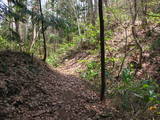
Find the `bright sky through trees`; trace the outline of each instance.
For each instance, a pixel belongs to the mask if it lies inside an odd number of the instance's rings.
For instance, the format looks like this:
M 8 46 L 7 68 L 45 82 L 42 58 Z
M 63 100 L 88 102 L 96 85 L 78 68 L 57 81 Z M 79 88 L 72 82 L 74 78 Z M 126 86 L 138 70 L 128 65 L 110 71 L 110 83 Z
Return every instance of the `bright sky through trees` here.
M 0 0 L 0 2 L 2 2 L 6 4 L 7 4 L 7 0 Z M 46 0 L 40 0 L 42 1 L 42 5 L 44 5 L 46 2 Z M 30 1 L 32 0 L 28 0 Z

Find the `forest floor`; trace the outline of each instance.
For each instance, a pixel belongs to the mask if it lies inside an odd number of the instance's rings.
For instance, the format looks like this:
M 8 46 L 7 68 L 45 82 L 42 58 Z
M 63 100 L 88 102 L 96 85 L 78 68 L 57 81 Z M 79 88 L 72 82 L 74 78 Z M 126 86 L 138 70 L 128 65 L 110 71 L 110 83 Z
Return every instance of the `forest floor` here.
M 130 116 L 132 114 L 127 114 L 127 112 L 120 110 L 116 108 L 118 103 L 119 105 L 120 99 L 111 99 L 107 98 L 105 102 L 100 102 L 99 97 L 99 93 L 93 91 L 87 82 L 80 78 L 77 71 L 85 69 L 85 64 L 77 61 L 86 60 L 94 60 L 99 57 L 96 55 L 91 55 L 84 51 L 77 53 L 70 58 L 66 58 L 63 63 L 58 68 L 54 68 L 43 62 L 35 57 L 25 53 L 20 52 L 8 51 L 1 51 L 0 54 L 0 120 L 128 120 L 132 118 L 136 120 L 141 120 L 141 119 L 148 120 L 147 116 L 140 115 L 140 119 L 136 118 L 134 113 Z M 153 51 L 144 48 L 142 69 L 138 71 L 138 78 L 142 78 L 149 74 L 158 81 L 160 80 L 159 72 L 160 68 L 160 56 L 159 47 L 155 46 L 157 49 Z M 120 50 L 118 48 L 118 55 L 115 51 L 112 56 L 116 58 L 120 56 L 119 52 Z M 150 41 L 146 41 L 150 46 L 154 39 L 153 40 L 153 36 Z M 115 41 L 113 40 L 111 45 L 116 43 L 120 39 L 115 39 Z M 128 57 L 127 62 L 132 60 L 134 58 Z M 160 116 L 156 117 L 153 118 L 159 120 Z M 116 81 L 112 81 L 113 84 Z M 136 53 L 132 55 L 135 56 Z M 124 38 L 124 36 L 121 37 Z M 124 48 L 124 46 L 121 47 Z
M 69 71 L 69 69 L 65 70 L 61 67 L 56 70 L 53 69 L 49 66 L 36 58 L 33 57 L 28 54 L 19 52 L 7 51 L 2 51 L 0 54 L 0 98 L 0 120 L 91 120 L 108 119 L 117 120 L 117 117 L 112 115 L 113 110 L 111 107 L 111 101 L 107 100 L 104 104 L 99 101 L 99 97 L 94 91 L 90 90 L 82 80 Z M 124 117 L 117 112 L 117 116 Z M 104 111 L 108 114 L 103 115 Z
M 100 120 L 102 119 L 107 120 L 111 119 L 112 120 L 132 120 L 130 119 L 137 120 L 151 120 L 153 119 L 158 120 L 160 119 L 160 115 L 154 114 L 154 111 L 151 111 L 147 109 L 145 112 L 141 112 L 141 111 L 141 109 L 134 111 L 135 113 L 125 111 L 124 109 L 120 108 L 120 105 L 122 101 L 122 99 L 118 97 L 110 99 L 106 99 L 105 103 L 100 103 L 99 100 L 99 96 L 96 92 L 95 90 L 94 92 L 90 89 L 94 86 L 89 86 L 92 84 L 87 84 L 88 81 L 84 81 L 79 78 L 79 71 L 82 72 L 86 69 L 86 64 L 80 61 L 94 61 L 99 60 L 99 55 L 97 54 L 91 54 L 86 50 L 81 50 L 81 51 L 71 56 L 70 56 L 64 60 L 60 67 L 59 67 L 55 69 L 59 71 L 63 74 L 76 76 L 80 81 L 77 84 L 84 82 L 85 87 L 88 86 L 88 88 L 91 92 L 95 93 L 95 98 L 93 98 L 97 100 L 91 104 L 89 104 L 91 109 L 89 110 L 96 110 L 95 113 L 94 117 L 91 117 L 91 120 Z M 142 66 L 142 68 L 137 70 L 136 76 L 136 80 L 139 81 L 143 79 L 152 79 L 156 80 L 159 85 L 160 81 L 160 51 L 158 42 L 159 40 L 159 28 L 156 33 L 153 32 L 151 36 L 146 37 L 144 32 L 143 31 L 139 31 L 138 33 L 139 37 L 144 41 L 141 43 L 143 51 Z M 119 33 L 119 31 L 117 31 L 117 35 L 108 43 L 112 48 L 116 48 L 116 50 L 111 51 L 110 50 L 111 54 L 107 51 L 106 56 L 108 56 L 112 58 L 118 58 L 120 59 L 124 57 L 124 49 L 126 45 L 127 45 L 127 46 L 129 50 L 133 49 L 133 51 L 130 51 L 129 55 L 127 55 L 123 68 L 126 68 L 129 63 L 133 61 L 137 63 L 139 55 L 139 51 L 136 49 L 134 41 L 132 39 L 131 31 L 128 31 L 128 43 L 126 44 L 125 41 L 125 33 L 122 29 L 122 33 Z M 121 64 L 121 60 L 115 62 L 114 69 L 112 75 L 115 76 L 117 75 L 119 68 Z M 111 83 L 107 83 L 107 87 L 109 88 L 111 84 L 118 84 L 119 81 L 113 77 L 113 79 L 109 80 L 106 81 Z M 112 63 L 109 62 L 106 66 L 112 68 Z M 132 104 L 136 106 L 136 103 L 132 103 Z M 139 114 L 140 112 L 143 114 Z M 88 102 L 87 105 L 88 107 Z

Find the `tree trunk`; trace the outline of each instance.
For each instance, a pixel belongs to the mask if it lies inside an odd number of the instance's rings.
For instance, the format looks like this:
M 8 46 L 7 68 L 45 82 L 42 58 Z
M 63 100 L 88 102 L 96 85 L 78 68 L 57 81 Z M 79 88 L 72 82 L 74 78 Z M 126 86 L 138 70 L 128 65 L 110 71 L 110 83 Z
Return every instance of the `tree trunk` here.
M 94 22 L 93 22 L 95 26 L 97 16 L 98 12 L 97 14 L 98 10 L 98 0 L 94 0 L 94 7 L 93 18 Z
M 20 22 L 16 19 L 15 20 L 15 26 L 16 32 L 18 36 L 19 42 L 19 48 L 21 52 L 22 50 L 22 42 L 21 38 L 20 29 L 19 30 L 20 26 Z
M 146 32 L 147 28 L 147 22 L 148 24 L 146 16 L 147 12 L 147 0 L 141 0 L 142 14 L 142 27 Z
M 78 35 L 81 36 L 81 30 L 79 17 L 77 11 L 77 10 L 73 2 L 74 1 L 71 1 L 69 0 L 69 3 L 74 11 L 74 14 L 76 19 L 78 30 Z M 79 45 L 80 47 L 83 41 L 83 39 L 81 39 L 79 43 Z
M 105 48 L 104 33 L 104 26 L 103 11 L 103 3 L 102 5 L 103 1 L 102 3 L 103 0 L 99 0 L 99 12 L 100 26 L 100 40 L 101 54 L 101 92 L 100 99 L 101 101 L 105 100 L 105 90 L 106 86 L 105 77 Z
M 9 29 L 9 30 L 13 29 L 12 25 L 13 23 L 12 22 L 12 18 L 9 18 L 9 25 L 8 23 L 9 27 L 8 25 Z M 7 0 L 8 4 L 9 9 L 11 6 L 11 2 L 8 0 Z M 10 33 L 12 39 L 12 36 L 13 38 L 12 32 L 10 32 L 11 34 Z
M 46 40 L 45 36 L 44 23 L 43 18 L 44 20 L 44 18 L 42 10 L 41 0 L 39 0 L 40 10 L 41 15 L 43 19 L 41 21 L 42 23 L 42 32 L 43 38 L 43 42 L 44 46 L 43 44 L 44 52 L 44 56 L 43 61 L 46 61 L 47 55 L 47 51 Z
M 95 25 L 95 21 L 94 16 L 95 15 L 94 12 L 94 7 L 93 9 L 94 5 L 93 7 L 93 1 L 92 0 L 88 0 L 89 9 L 88 13 L 89 11 L 89 19 L 92 25 Z
M 30 49 L 30 52 L 33 47 L 35 43 L 38 36 L 38 32 L 40 27 L 39 26 L 39 21 L 38 23 L 34 23 L 34 17 L 35 16 L 31 15 L 32 27 L 32 36 L 30 44 L 30 46 L 29 51 Z M 39 12 L 40 10 L 39 11 L 40 8 L 37 2 L 37 1 L 34 0 L 32 4 L 33 4 L 32 7 L 32 12 Z M 38 25 L 37 26 L 37 24 L 38 24 Z
M 36 25 L 34 23 L 32 26 L 33 31 L 32 32 L 32 39 L 30 47 L 30 51 L 31 50 L 36 41 L 36 34 L 37 36 Z
M 133 3 L 134 12 L 132 12 L 132 34 L 135 41 L 136 45 L 139 50 L 140 53 L 139 58 L 139 62 L 138 60 L 139 64 L 138 65 L 140 66 L 137 68 L 141 68 L 142 64 L 142 54 L 143 50 L 138 40 L 138 36 L 136 32 L 135 24 L 137 17 L 138 12 L 137 9 L 137 0 L 134 0 Z

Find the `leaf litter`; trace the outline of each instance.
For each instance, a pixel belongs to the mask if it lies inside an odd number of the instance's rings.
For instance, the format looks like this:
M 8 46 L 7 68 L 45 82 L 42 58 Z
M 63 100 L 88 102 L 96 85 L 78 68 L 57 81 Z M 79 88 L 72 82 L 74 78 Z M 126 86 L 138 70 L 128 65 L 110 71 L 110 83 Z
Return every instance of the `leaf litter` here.
M 52 68 L 48 65 L 40 60 L 26 53 L 20 52 L 11 51 L 7 50 L 8 51 L 1 51 L 0 54 L 0 110 L 1 108 L 0 115 L 0 120 L 94 120 L 105 119 L 101 115 L 104 111 L 108 111 L 109 115 L 112 111 L 112 108 L 106 108 L 110 103 L 103 104 L 99 102 L 99 98 L 97 94 L 93 91 L 87 88 L 84 81 L 74 75 L 65 74 L 63 71 L 57 70 Z M 110 115 L 109 118 L 107 115 L 107 120 L 112 119 L 117 119 L 113 117 L 115 116 Z

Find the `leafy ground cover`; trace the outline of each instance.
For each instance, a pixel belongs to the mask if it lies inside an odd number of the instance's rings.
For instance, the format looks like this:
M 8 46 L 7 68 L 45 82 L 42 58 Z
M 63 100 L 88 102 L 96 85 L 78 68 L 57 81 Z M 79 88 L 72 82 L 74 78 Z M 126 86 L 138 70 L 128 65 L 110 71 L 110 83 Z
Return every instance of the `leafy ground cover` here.
M 64 61 L 64 64 L 55 69 L 51 68 L 50 66 L 33 56 L 26 53 L 9 51 L 2 51 L 0 54 L 0 94 L 0 109 L 1 107 L 0 116 L 1 119 L 25 119 L 23 120 L 33 119 L 37 120 L 41 119 L 45 120 L 52 119 L 58 120 L 71 119 L 88 119 L 95 120 L 108 119 L 106 120 L 128 119 L 131 117 L 135 119 L 146 119 L 150 118 L 159 119 L 159 114 L 156 110 L 160 108 L 158 104 L 154 104 L 147 107 L 144 111 L 140 111 L 138 104 L 137 105 L 135 113 L 128 111 L 124 111 L 123 107 L 134 107 L 131 105 L 136 105 L 134 100 L 140 100 L 135 98 L 134 94 L 138 96 L 137 92 L 145 92 L 143 95 L 153 92 L 151 87 L 156 84 L 148 83 L 140 84 L 139 85 L 137 81 L 137 86 L 133 86 L 134 84 L 130 81 L 132 77 L 128 77 L 128 71 L 126 75 L 124 70 L 123 78 L 124 85 L 129 84 L 128 86 L 124 87 L 119 87 L 117 90 L 118 95 L 115 96 L 121 95 L 123 97 L 113 97 L 107 98 L 104 103 L 99 103 L 99 96 L 98 92 L 92 90 L 89 82 L 87 82 L 79 78 L 78 70 L 91 69 L 96 68 L 95 63 L 89 62 L 94 60 L 98 57 L 91 55 L 87 52 L 76 53 L 73 57 Z M 149 94 L 148 98 L 154 100 L 154 96 Z M 132 106 L 127 106 L 127 102 L 130 105 Z M 128 98 L 128 102 L 124 101 Z M 142 91 L 135 91 L 139 89 Z M 87 73 L 90 74 L 91 71 Z M 140 89 L 143 87 L 145 89 Z M 86 66 L 85 64 L 89 64 Z M 141 103 L 142 101 L 138 101 Z M 147 98 L 147 96 L 144 97 Z
M 25 53 L 9 51 L 2 51 L 0 54 L 0 96 L 1 94 L 0 101 L 0 119 L 3 120 L 11 119 L 14 120 L 21 120 L 19 119 L 28 120 L 32 119 L 37 120 L 43 119 L 42 120 L 49 119 L 56 120 L 87 119 L 98 119 L 104 108 L 105 104 L 100 104 L 98 99 L 98 95 L 94 92 L 86 87 L 83 81 L 79 78 L 71 74 L 70 75 L 62 71 L 60 72 L 51 68 L 40 60 Z

